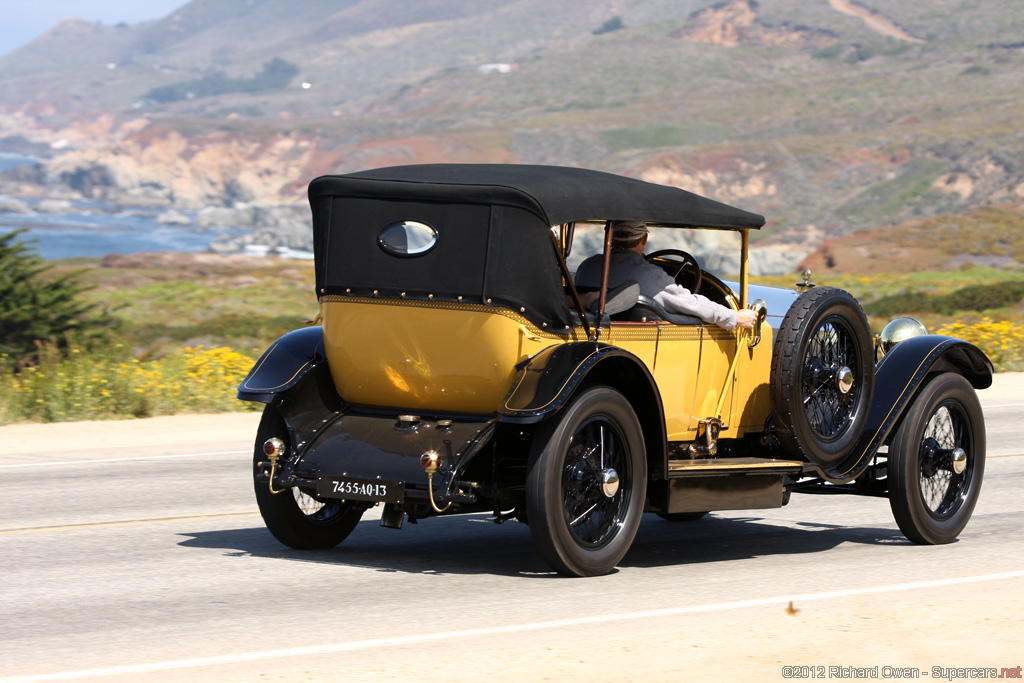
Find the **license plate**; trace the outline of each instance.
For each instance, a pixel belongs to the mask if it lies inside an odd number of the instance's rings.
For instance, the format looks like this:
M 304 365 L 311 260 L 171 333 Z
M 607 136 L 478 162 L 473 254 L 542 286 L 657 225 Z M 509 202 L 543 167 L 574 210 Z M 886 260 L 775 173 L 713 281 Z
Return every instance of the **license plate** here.
M 317 494 L 322 497 L 378 502 L 399 503 L 404 502 L 404 488 L 400 482 L 348 477 L 342 477 L 320 476 L 317 485 Z

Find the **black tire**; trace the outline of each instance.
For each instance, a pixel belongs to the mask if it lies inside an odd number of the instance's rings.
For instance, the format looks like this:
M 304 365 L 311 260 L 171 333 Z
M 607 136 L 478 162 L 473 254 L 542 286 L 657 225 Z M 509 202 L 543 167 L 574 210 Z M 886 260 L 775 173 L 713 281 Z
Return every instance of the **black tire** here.
M 785 315 L 774 348 L 771 367 L 771 388 L 777 435 L 786 453 L 827 467 L 838 464 L 852 452 L 862 434 L 872 400 L 874 381 L 874 354 L 870 330 L 864 313 L 854 297 L 845 291 L 830 287 L 816 287 L 801 295 Z M 852 384 L 845 392 L 841 372 L 848 368 Z
M 355 503 L 335 500 L 321 501 L 297 488 L 290 488 L 276 494 L 271 493 L 267 481 L 254 481 L 255 495 L 260 512 L 268 529 L 277 540 L 290 547 L 302 550 L 316 550 L 333 548 L 343 541 L 356 527 L 365 508 Z M 288 430 L 276 409 L 268 406 L 264 411 L 257 433 L 253 464 L 254 476 L 259 473 L 258 463 L 268 461 L 262 449 L 264 441 L 276 435 L 290 447 Z
M 685 512 L 683 513 L 657 513 L 658 516 L 663 519 L 674 522 L 690 522 L 700 520 L 710 513 L 706 512 Z
M 897 524 L 907 538 L 918 544 L 942 544 L 952 542 L 968 523 L 978 499 L 984 473 L 986 444 L 982 409 L 975 390 L 964 377 L 954 373 L 946 373 L 936 377 L 925 386 L 915 398 L 890 444 L 887 469 L 890 504 Z M 957 449 L 963 450 L 962 472 L 957 472 L 953 462 Z
M 634 538 L 644 509 L 647 471 L 643 434 L 638 420 L 628 400 L 618 390 L 605 386 L 593 386 L 583 390 L 535 436 L 529 462 L 526 497 L 531 532 L 542 556 L 553 569 L 568 576 L 594 576 L 609 573 L 627 552 Z M 606 495 L 603 478 L 610 468 L 618 474 L 619 485 L 611 496 Z

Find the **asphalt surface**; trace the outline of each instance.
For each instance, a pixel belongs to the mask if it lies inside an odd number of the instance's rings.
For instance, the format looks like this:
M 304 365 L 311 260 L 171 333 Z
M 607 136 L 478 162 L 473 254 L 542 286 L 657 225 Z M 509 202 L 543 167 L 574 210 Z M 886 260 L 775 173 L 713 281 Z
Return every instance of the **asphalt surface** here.
M 1022 665 L 1020 605 L 1024 603 L 1024 394 L 1011 390 L 982 395 L 986 418 L 989 456 L 981 499 L 971 522 L 956 543 L 937 547 L 914 547 L 899 534 L 885 498 L 796 495 L 784 509 L 719 513 L 695 523 L 672 523 L 647 515 L 631 551 L 613 575 L 589 579 L 568 579 L 552 574 L 534 550 L 528 527 L 512 522 L 498 527 L 480 514 L 428 520 L 398 531 L 380 527 L 371 510 L 344 544 L 328 552 L 299 552 L 281 546 L 266 531 L 255 507 L 249 471 L 251 440 L 238 436 L 253 417 L 204 417 L 229 426 L 203 440 L 175 429 L 119 447 L 116 436 L 130 426 L 102 425 L 103 449 L 66 426 L 35 442 L 13 428 L 0 428 L 11 456 L 0 467 L 0 680 L 204 681 L 445 679 L 452 680 L 770 680 L 871 677 L 890 677 L 906 665 L 927 677 L 959 678 L 958 668 Z

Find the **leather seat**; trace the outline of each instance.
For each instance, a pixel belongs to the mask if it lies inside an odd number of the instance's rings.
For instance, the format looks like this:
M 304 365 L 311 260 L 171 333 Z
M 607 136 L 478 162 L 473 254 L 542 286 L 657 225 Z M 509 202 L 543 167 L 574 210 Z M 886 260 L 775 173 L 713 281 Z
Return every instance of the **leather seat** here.
M 614 319 L 618 319 L 618 316 L 633 309 L 641 297 L 639 284 L 632 280 L 628 280 L 617 287 L 609 290 L 606 297 L 605 314 Z M 590 307 L 590 312 L 596 314 L 599 306 L 599 300 L 595 300 Z

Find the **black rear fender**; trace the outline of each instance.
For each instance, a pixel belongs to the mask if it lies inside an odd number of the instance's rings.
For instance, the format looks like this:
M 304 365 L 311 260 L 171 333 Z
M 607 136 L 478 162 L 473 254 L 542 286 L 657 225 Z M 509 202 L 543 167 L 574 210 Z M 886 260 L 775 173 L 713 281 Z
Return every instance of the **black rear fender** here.
M 238 387 L 237 396 L 240 400 L 267 403 L 272 403 L 276 397 L 292 389 L 317 368 L 324 372 L 328 370 L 324 348 L 322 328 L 315 326 L 292 331 L 282 336 L 265 351 Z
M 654 380 L 646 366 L 636 356 L 615 346 L 591 342 L 578 342 L 551 346 L 521 364 L 511 390 L 499 410 L 499 422 L 509 424 L 534 424 L 554 416 L 583 385 L 604 384 L 617 389 L 629 400 L 641 424 L 647 453 L 649 477 L 662 479 L 666 471 L 667 454 L 665 424 L 661 400 Z

